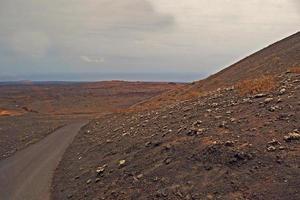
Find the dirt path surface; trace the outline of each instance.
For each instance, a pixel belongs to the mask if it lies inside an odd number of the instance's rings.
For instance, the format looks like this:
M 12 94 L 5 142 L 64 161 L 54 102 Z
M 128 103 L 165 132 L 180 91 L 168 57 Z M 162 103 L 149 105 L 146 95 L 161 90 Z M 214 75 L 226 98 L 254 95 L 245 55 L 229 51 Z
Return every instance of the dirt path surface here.
M 0 162 L 0 199 L 7 200 L 5 199 L 14 200 L 45 200 L 50 199 L 50 187 L 51 181 L 54 171 L 62 157 L 66 149 L 79 131 L 81 127 L 85 125 L 87 122 L 82 121 L 78 122 L 75 122 L 57 130 L 41 141 L 17 153 L 13 156 Z

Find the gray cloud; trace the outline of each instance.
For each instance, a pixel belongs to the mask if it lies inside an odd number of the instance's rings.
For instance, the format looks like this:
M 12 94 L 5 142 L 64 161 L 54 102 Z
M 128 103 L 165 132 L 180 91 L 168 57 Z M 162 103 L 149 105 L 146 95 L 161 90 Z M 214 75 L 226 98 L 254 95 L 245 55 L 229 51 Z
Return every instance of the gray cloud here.
M 298 13 L 300 16 L 300 1 L 298 0 L 294 0 L 294 3 L 296 7 L 298 9 Z
M 110 72 L 115 71 L 138 72 L 177 72 L 181 73 L 185 71 L 211 73 L 264 46 L 299 30 L 300 11 L 295 9 L 295 5 L 299 6 L 299 0 L 253 0 L 249 1 L 231 0 L 191 0 L 185 1 L 177 0 L 56 0 L 0 0 L 0 69 L 2 74 L 34 73 L 67 72 L 81 73 L 86 72 Z
M 79 51 L 88 50 L 85 53 L 97 52 L 94 45 L 106 46 L 102 44 L 113 38 L 120 40 L 121 36 L 123 42 L 138 37 L 146 32 L 156 32 L 161 30 L 174 24 L 174 20 L 171 15 L 166 15 L 156 12 L 151 4 L 145 0 L 124 0 L 120 1 L 102 0 L 84 0 L 86 1 L 76 0 L 71 1 L 65 0 L 51 1 L 31 0 L 27 1 L 17 0 L 6 0 L 1 2 L 0 24 L 1 30 L 2 40 L 8 41 L 8 45 L 18 54 L 44 55 L 51 46 L 58 48 L 63 51 L 77 50 Z M 89 40 L 93 37 L 93 41 Z
M 11 37 L 9 41 L 10 41 L 11 48 L 18 54 L 29 55 L 27 56 L 38 57 L 43 57 L 46 53 L 48 49 L 50 46 L 50 42 L 48 37 L 42 32 L 38 32 L 22 30 L 22 31 L 14 33 Z

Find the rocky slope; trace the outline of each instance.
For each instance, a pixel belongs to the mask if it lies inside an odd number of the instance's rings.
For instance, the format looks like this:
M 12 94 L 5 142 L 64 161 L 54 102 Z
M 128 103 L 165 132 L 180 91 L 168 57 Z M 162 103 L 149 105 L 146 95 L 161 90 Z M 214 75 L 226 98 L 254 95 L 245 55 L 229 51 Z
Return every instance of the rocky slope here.
M 172 105 L 160 110 L 130 114 L 111 115 L 94 121 L 84 128 L 66 154 L 58 169 L 54 179 L 53 192 L 53 199 L 205 199 L 300 199 L 300 101 L 300 75 L 291 73 L 280 76 L 280 83 L 276 90 L 268 93 L 251 96 L 240 96 L 235 88 L 228 88 L 212 92 L 206 96 Z
M 299 37 L 298 33 L 246 59 L 214 76 L 189 87 L 185 92 L 191 89 L 210 88 L 200 96 L 194 95 L 188 100 L 180 99 L 163 107 L 110 115 L 94 120 L 84 127 L 66 153 L 56 172 L 53 182 L 53 199 L 183 199 L 229 199 L 252 199 L 256 200 L 275 199 L 295 200 L 300 198 L 300 75 L 297 71 L 289 72 L 289 67 L 300 65 Z M 263 93 L 247 94 L 241 94 L 240 88 L 235 85 L 241 80 L 253 78 L 265 74 L 271 74 L 276 81 L 272 90 L 267 90 Z M 273 65 L 271 61 L 272 55 L 280 55 L 283 65 Z M 222 80 L 224 87 L 217 89 L 218 84 L 210 87 L 214 80 Z

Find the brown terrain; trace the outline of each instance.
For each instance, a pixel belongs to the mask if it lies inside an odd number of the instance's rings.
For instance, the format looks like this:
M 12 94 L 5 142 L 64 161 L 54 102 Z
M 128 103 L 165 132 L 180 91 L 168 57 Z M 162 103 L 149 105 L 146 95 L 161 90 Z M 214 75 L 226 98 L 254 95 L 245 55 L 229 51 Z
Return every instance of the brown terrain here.
M 136 103 L 160 94 L 178 87 L 182 87 L 183 84 L 130 82 L 115 81 L 88 83 L 54 83 L 52 82 L 34 83 L 26 81 L 17 83 L 0 85 L 0 160 L 8 157 L 17 151 L 35 143 L 59 128 L 74 121 L 82 119 L 86 120 L 112 112 L 120 111 Z
M 55 173 L 52 186 L 52 199 L 171 199 L 222 199 L 253 200 L 277 199 L 296 200 L 300 198 L 300 32 L 290 37 L 272 45 L 216 74 L 206 79 L 166 93 L 134 106 L 129 110 L 103 116 L 93 120 L 82 129 L 66 152 Z

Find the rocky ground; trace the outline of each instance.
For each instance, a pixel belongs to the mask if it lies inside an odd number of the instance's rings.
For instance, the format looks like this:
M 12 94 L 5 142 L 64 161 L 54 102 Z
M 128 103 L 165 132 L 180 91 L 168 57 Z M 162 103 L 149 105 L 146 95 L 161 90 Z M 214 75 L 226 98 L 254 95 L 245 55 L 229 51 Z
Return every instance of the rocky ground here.
M 170 105 L 161 109 L 131 113 L 113 114 L 94 120 L 84 128 L 67 151 L 56 172 L 53 182 L 53 199 L 172 199 L 249 199 L 253 200 L 278 199 L 295 200 L 300 198 L 300 74 L 288 73 L 279 76 L 279 83 L 274 91 L 260 94 L 241 96 L 237 90 L 233 87 L 218 90 L 204 96 Z
M 47 116 L 28 113 L 28 114 L 16 116 L 2 116 L 0 119 L 0 160 L 9 157 L 17 151 L 26 147 L 38 141 L 54 131 L 59 128 L 65 125 L 68 121 L 68 119 L 64 119 L 56 117 Z

